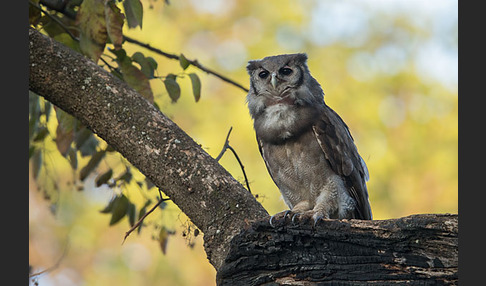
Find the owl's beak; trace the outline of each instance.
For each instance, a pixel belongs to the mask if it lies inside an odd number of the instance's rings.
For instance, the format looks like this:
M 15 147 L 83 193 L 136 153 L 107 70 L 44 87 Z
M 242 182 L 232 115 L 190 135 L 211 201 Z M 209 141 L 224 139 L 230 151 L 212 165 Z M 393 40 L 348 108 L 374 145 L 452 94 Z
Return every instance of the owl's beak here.
M 276 73 L 272 73 L 271 76 L 271 83 L 274 89 L 275 87 L 276 89 L 277 82 Z

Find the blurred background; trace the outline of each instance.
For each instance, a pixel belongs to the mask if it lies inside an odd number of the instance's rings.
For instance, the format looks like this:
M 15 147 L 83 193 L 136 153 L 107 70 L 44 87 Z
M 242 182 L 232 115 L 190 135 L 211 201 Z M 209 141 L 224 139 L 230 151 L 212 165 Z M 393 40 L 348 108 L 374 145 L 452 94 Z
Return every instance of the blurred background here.
M 374 219 L 381 220 L 421 213 L 457 213 L 458 209 L 458 12 L 457 1 L 371 0 L 349 1 L 304 1 L 172 0 L 169 5 L 161 0 L 142 1 L 144 8 L 143 29 L 123 29 L 126 35 L 170 53 L 182 53 L 190 60 L 196 59 L 203 65 L 248 87 L 249 79 L 245 69 L 248 60 L 284 53 L 307 52 L 310 72 L 322 84 L 326 103 L 338 113 L 348 125 L 361 155 L 367 164 L 370 174 L 368 188 Z M 53 156 L 45 159 L 57 167 L 49 174 L 42 174 L 36 182 L 30 175 L 29 194 L 29 263 L 35 267 L 33 273 L 51 267 L 51 271 L 37 277 L 35 282 L 42 286 L 47 285 L 215 285 L 215 271 L 207 260 L 202 244 L 202 235 L 195 236 L 187 217 L 169 201 L 163 211 L 157 210 L 146 219 L 154 227 L 146 227 L 139 235 L 134 233 L 122 244 L 124 234 L 131 227 L 125 222 L 109 227 L 109 217 L 99 212 L 113 195 L 114 190 L 104 187 L 96 188 L 92 177 L 88 179 L 83 192 L 77 192 L 66 182 L 66 191 L 59 192 L 55 209 L 43 196 L 42 176 L 57 176 L 61 179 L 72 174 L 64 158 Z M 183 92 L 178 102 L 172 104 L 161 79 L 151 80 L 156 102 L 162 111 L 174 121 L 215 158 L 220 152 L 229 128 L 233 127 L 229 141 L 244 165 L 252 192 L 271 215 L 287 208 L 269 175 L 260 156 L 245 100 L 246 92 L 190 66 L 187 71 L 198 73 L 202 83 L 201 100 L 195 103 L 189 77 L 178 80 Z M 124 44 L 128 54 L 140 51 L 158 61 L 158 76 L 181 70 L 178 61 L 168 59 L 134 45 Z M 244 184 L 242 171 L 233 155 L 227 152 L 219 162 L 236 178 Z M 168 237 L 163 253 L 157 239 L 161 228 L 166 228 Z M 137 188 L 133 188 L 131 198 L 136 199 Z

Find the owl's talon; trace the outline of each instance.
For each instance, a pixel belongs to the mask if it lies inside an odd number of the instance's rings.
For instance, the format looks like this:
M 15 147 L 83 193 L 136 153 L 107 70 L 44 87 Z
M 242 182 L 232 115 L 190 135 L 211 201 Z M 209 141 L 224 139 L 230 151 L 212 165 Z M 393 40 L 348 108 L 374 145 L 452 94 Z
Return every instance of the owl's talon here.
M 316 227 L 317 223 L 322 219 L 325 218 L 321 215 L 316 216 L 314 218 L 314 222 L 313 226 Z
M 273 225 L 272 221 L 275 215 L 272 215 L 269 220 L 269 223 L 272 228 L 275 228 L 274 223 Z
M 272 221 L 273 221 L 274 217 L 282 213 L 284 213 L 283 217 L 284 221 L 285 219 L 289 213 L 291 213 L 290 209 L 285 211 L 281 212 L 275 214 L 270 217 L 269 221 L 270 227 L 271 225 L 274 229 L 275 227 Z
M 292 216 L 291 220 L 293 225 L 294 224 L 295 226 L 296 222 L 295 221 L 296 217 L 300 216 L 302 214 L 298 213 L 296 213 Z
M 283 212 L 285 213 L 284 214 L 283 218 L 285 219 L 290 212 L 291 214 L 291 210 L 287 210 Z

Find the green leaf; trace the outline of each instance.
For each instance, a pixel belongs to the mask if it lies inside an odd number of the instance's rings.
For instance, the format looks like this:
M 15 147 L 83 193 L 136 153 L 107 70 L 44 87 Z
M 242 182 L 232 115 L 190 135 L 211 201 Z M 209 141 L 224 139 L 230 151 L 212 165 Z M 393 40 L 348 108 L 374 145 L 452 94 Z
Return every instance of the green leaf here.
M 40 113 L 40 109 L 39 96 L 35 93 L 29 90 L 29 141 L 37 131 L 38 129 Z
M 169 235 L 166 228 L 165 227 L 161 227 L 159 234 L 158 241 L 162 251 L 165 256 L 166 252 L 166 248 L 168 239 L 168 235 Z
M 103 51 L 108 38 L 105 16 L 105 9 L 104 0 L 84 0 L 80 6 L 77 14 L 76 21 L 80 29 L 80 47 L 81 51 L 95 62 L 97 62 Z
M 33 166 L 32 167 L 33 175 L 34 179 L 36 179 L 40 171 L 42 164 L 42 153 L 40 149 L 36 149 L 34 152 L 32 162 Z
M 146 57 L 145 59 L 146 59 L 149 65 L 152 69 L 152 70 L 156 70 L 158 66 L 158 65 L 154 58 L 150 57 Z
M 35 146 L 30 146 L 29 149 L 29 157 L 28 157 L 29 159 L 29 161 L 34 154 L 35 149 L 36 150 Z
M 156 185 L 150 180 L 150 179 L 146 177 L 145 180 L 147 190 L 149 190 Z
M 138 216 L 138 220 L 140 220 L 146 213 L 146 208 L 150 205 L 151 201 L 150 199 L 145 202 L 145 203 L 139 211 Z M 141 230 L 142 227 L 144 223 L 142 222 L 137 229 L 137 233 L 140 234 Z
M 187 59 L 182 53 L 179 58 L 179 60 L 180 66 L 184 69 L 182 70 L 186 70 L 187 68 L 190 64 L 190 63 Z
M 133 176 L 129 168 L 127 168 L 125 172 L 116 179 L 116 181 L 122 181 L 120 180 L 127 182 L 125 183 L 129 184 Z
M 122 45 L 123 40 L 123 36 L 122 29 L 124 22 L 124 16 L 121 11 L 116 5 L 115 1 L 106 1 L 105 4 L 105 17 L 107 33 L 109 38 L 111 42 L 114 46 L 116 50 L 120 49 Z
M 164 82 L 165 87 L 168 93 L 170 98 L 171 98 L 173 103 L 177 101 L 180 97 L 181 90 L 179 85 L 176 81 L 176 76 L 173 74 L 168 74 L 165 79 Z
M 126 56 L 126 52 L 122 49 L 116 51 L 111 50 L 117 57 L 117 61 L 121 69 L 123 76 L 124 81 L 131 87 L 141 94 L 145 98 L 150 102 L 153 103 L 154 99 L 151 87 L 149 81 L 148 77 L 137 67 L 132 64 L 132 60 L 130 57 Z M 140 60 L 143 56 L 135 53 L 136 60 Z
M 154 72 L 157 67 L 157 62 L 151 57 L 145 57 L 141 52 L 137 52 L 132 55 L 132 60 L 136 62 L 140 65 L 141 69 L 141 70 L 148 79 L 153 79 L 154 77 Z
M 75 149 L 71 148 L 70 148 L 68 152 L 68 158 L 70 165 L 73 170 L 76 170 L 77 168 L 78 161 L 77 158 L 77 151 Z
M 85 167 L 82 168 L 80 172 L 80 180 L 83 181 L 97 166 L 103 158 L 107 152 L 104 150 L 94 153 L 92 156 Z
M 77 130 L 74 136 L 74 141 L 76 149 L 77 149 L 81 152 L 81 156 L 88 156 L 94 154 L 96 151 L 96 146 L 97 148 L 99 142 L 98 141 L 92 132 L 92 131 L 85 127 L 82 127 L 78 130 Z
M 193 93 L 196 102 L 198 102 L 199 101 L 201 93 L 201 82 L 198 76 L 194 73 L 189 73 L 191 74 L 188 74 L 191 80 Z
M 134 89 L 142 95 L 147 100 L 152 103 L 154 102 L 154 98 L 152 90 L 148 79 L 142 71 L 136 67 L 130 64 L 128 65 L 122 66 L 122 71 L 124 80 Z
M 167 206 L 167 205 L 166 201 L 162 201 L 159 205 L 158 207 L 162 210 L 164 210 Z
M 69 149 L 74 139 L 74 127 L 77 123 L 77 119 L 65 112 L 59 108 L 55 107 L 56 117 L 58 121 L 58 125 L 56 129 L 56 140 L 55 138 L 56 145 L 60 153 L 64 156 L 66 156 Z
M 111 211 L 112 215 L 112 216 L 109 223 L 110 226 L 115 224 L 119 221 L 127 214 L 127 210 L 129 205 L 129 201 L 127 197 L 125 195 L 121 195 L 117 197 L 116 197 Z
M 143 8 L 142 3 L 138 0 L 125 0 L 123 3 L 124 8 L 127 19 L 127 23 L 129 28 L 134 28 L 138 26 L 142 29 Z
M 53 108 L 52 109 L 52 105 L 49 101 L 45 101 L 44 104 L 44 109 L 42 113 L 45 115 L 46 124 L 49 120 L 51 111 Z
M 60 123 L 57 127 L 56 132 L 56 140 L 55 138 L 56 145 L 60 153 L 65 157 L 67 155 L 71 145 L 74 139 L 74 133 L 72 127 L 71 130 L 66 132 L 63 128 L 61 124 Z
M 74 127 L 77 123 L 77 119 L 68 113 L 57 107 L 54 107 L 56 113 L 56 117 L 58 121 L 58 125 L 63 129 L 63 132 L 71 132 L 74 128 Z
M 111 178 L 113 174 L 113 170 L 111 169 L 108 170 L 108 171 L 104 173 L 99 175 L 95 180 L 96 187 L 100 187 L 102 185 L 107 183 L 110 178 Z
M 49 133 L 47 127 L 43 126 L 39 128 L 37 133 L 33 140 L 35 142 L 42 141 Z
M 107 206 L 102 210 L 99 211 L 102 213 L 110 213 L 112 212 L 115 201 L 117 198 L 118 197 L 113 197 L 115 198 L 111 199 Z
M 133 203 L 129 202 L 127 209 L 126 215 L 128 216 L 130 226 L 133 226 L 135 223 L 135 217 L 136 207 Z

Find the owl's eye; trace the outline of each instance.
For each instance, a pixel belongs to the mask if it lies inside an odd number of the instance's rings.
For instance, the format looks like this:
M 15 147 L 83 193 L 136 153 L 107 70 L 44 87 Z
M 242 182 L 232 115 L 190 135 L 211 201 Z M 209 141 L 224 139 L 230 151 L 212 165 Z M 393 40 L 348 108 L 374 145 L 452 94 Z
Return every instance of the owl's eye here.
M 288 68 L 281 68 L 279 71 L 279 72 L 281 75 L 285 75 L 285 76 L 289 75 L 293 72 L 292 69 Z
M 269 72 L 264 70 L 265 71 L 262 71 L 258 74 L 260 78 L 265 79 L 269 74 Z

